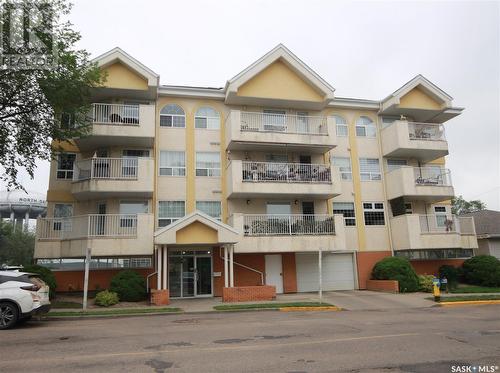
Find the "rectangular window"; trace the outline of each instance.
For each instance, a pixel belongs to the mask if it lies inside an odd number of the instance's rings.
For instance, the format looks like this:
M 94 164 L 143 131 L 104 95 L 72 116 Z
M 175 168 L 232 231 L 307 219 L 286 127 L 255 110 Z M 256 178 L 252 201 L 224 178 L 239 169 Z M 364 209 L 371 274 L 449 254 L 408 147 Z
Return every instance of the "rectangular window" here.
M 136 221 L 137 219 L 135 215 L 148 212 L 148 201 L 120 201 L 119 211 L 120 215 L 128 215 L 126 216 L 120 216 L 120 227 L 132 227 L 136 225 Z
M 365 121 L 367 122 L 357 123 L 356 126 L 356 136 L 359 137 L 376 137 L 376 128 L 374 123 L 373 122 L 369 122 Z
M 365 225 L 385 225 L 384 208 L 383 203 L 375 202 L 364 202 L 363 205 Z
M 179 115 L 161 114 L 160 117 L 160 127 L 164 127 L 185 128 L 185 116 L 183 115 Z
M 282 110 L 275 110 L 267 109 L 263 111 L 263 123 L 265 131 L 285 131 L 286 127 L 286 111 Z
M 60 204 L 56 203 L 54 206 L 54 217 L 53 230 L 61 231 L 59 230 L 70 231 L 71 229 L 71 219 L 66 219 L 73 216 L 73 204 Z
M 403 159 L 387 159 L 387 168 L 388 172 L 402 167 L 407 165 L 407 160 Z
M 266 162 L 281 163 L 287 163 L 288 161 L 288 156 L 285 154 L 265 154 Z
M 196 201 L 196 209 L 216 219 L 221 220 L 221 202 L 219 201 Z
M 185 152 L 179 151 L 160 151 L 160 167 L 159 172 L 161 176 L 185 176 L 186 171 L 185 168 Z
M 74 163 L 76 158 L 76 154 L 70 153 L 62 153 L 58 155 L 57 163 L 57 167 L 56 178 L 59 179 L 73 179 L 73 171 Z
M 144 157 L 147 158 L 150 156 L 150 152 L 149 150 L 139 149 L 124 149 L 122 153 L 123 157 L 132 158 Z
M 413 206 L 411 202 L 406 202 L 408 203 L 404 203 L 405 211 L 406 214 L 412 214 L 413 212 Z
M 349 157 L 333 157 L 332 160 L 333 164 L 339 168 L 341 175 L 342 180 L 352 180 L 352 173 L 351 162 Z
M 158 226 L 163 227 L 167 226 L 185 216 L 185 201 L 159 201 L 158 210 Z
M 336 132 L 337 136 L 343 137 L 347 137 L 348 135 L 348 125 L 345 123 L 337 123 L 336 126 Z
M 269 215 L 290 215 L 291 213 L 291 207 L 290 203 L 286 202 L 268 202 L 266 206 L 266 214 Z
M 195 128 L 200 129 L 213 129 L 215 130 L 220 129 L 220 118 L 218 117 L 197 117 L 199 116 L 195 117 Z
M 196 176 L 206 176 L 215 177 L 221 175 L 220 154 L 219 152 L 196 152 Z
M 360 165 L 360 176 L 362 181 L 381 180 L 381 175 L 380 170 L 379 159 L 361 158 L 359 159 Z
M 354 203 L 350 202 L 334 202 L 333 205 L 333 213 L 336 214 L 341 214 L 344 216 L 344 220 L 345 226 L 354 226 L 356 225 L 355 216 Z
M 447 212 L 445 206 L 434 206 L 434 210 L 435 214 L 436 222 L 437 227 L 446 227 L 448 218 Z

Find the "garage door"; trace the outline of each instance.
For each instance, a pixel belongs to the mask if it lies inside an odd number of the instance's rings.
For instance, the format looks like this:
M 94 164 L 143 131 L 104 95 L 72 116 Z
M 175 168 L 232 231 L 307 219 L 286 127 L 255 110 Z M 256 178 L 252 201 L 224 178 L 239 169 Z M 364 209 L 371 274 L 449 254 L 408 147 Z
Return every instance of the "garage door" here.
M 322 274 L 323 290 L 352 290 L 355 286 L 354 275 L 353 254 L 338 254 L 322 253 Z M 313 254 L 309 253 L 306 254 L 296 253 L 297 286 L 298 292 L 310 292 L 319 290 L 318 253 Z

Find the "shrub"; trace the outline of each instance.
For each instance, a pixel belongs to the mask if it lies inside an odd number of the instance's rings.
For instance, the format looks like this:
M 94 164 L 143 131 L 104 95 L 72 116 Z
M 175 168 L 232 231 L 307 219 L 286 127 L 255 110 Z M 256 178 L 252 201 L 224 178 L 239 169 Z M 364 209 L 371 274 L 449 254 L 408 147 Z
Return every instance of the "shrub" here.
M 419 290 L 423 292 L 427 292 L 429 293 L 433 292 L 433 279 L 436 277 L 432 275 L 420 275 L 418 276 L 419 280 Z
M 105 290 L 98 293 L 97 294 L 95 298 L 95 304 L 104 307 L 108 307 L 116 304 L 119 302 L 119 298 L 117 293 L 109 291 L 110 290 Z
M 465 282 L 469 284 L 490 287 L 500 286 L 500 261 L 495 257 L 487 255 L 479 255 L 481 256 L 476 256 L 465 261 L 462 265 Z
M 52 271 L 48 268 L 38 265 L 33 264 L 23 267 L 22 271 L 30 273 L 38 274 L 43 281 L 48 285 L 50 289 L 49 296 L 52 300 L 55 297 L 57 284 L 55 277 Z
M 387 257 L 375 264 L 372 273 L 372 278 L 379 280 L 397 280 L 399 283 L 399 292 L 414 292 L 419 290 L 419 279 L 409 261 L 406 259 L 398 257 Z
M 146 299 L 147 295 L 146 288 L 146 281 L 142 276 L 135 272 L 131 270 L 125 270 L 120 272 L 113 277 L 111 281 L 109 290 L 118 294 L 118 296 L 121 301 L 132 301 L 130 302 L 140 301 Z
M 444 265 L 439 268 L 439 275 L 440 279 L 445 278 L 449 281 L 448 282 L 447 285 L 448 289 L 453 289 L 457 287 L 459 281 L 461 269 L 450 265 Z

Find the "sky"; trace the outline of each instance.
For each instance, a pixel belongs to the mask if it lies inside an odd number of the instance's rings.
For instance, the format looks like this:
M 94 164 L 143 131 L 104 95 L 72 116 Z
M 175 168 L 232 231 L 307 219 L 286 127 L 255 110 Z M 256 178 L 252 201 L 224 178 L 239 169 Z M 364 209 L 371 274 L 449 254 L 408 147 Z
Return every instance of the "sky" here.
M 293 52 L 334 87 L 336 96 L 381 100 L 394 91 L 416 75 L 421 73 L 454 98 L 454 106 L 465 107 L 463 114 L 445 123 L 450 155 L 446 159 L 451 172 L 456 194 L 468 199 L 482 199 L 491 210 L 500 208 L 500 2 L 471 2 L 433 1 L 417 2 L 344 2 L 304 0 L 230 1 L 151 1 L 80 0 L 75 2 L 70 20 L 83 37 L 77 46 L 88 50 L 94 58 L 117 45 L 160 75 L 161 84 L 219 87 L 279 43 L 283 43 Z M 23 173 L 21 180 L 27 189 L 45 193 L 48 185 L 49 163 L 39 162 L 34 181 Z

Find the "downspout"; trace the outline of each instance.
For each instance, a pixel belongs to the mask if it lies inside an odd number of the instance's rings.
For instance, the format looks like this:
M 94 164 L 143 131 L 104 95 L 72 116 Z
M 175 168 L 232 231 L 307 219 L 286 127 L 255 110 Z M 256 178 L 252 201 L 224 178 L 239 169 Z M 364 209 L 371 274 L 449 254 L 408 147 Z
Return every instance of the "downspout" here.
M 233 260 L 233 264 L 237 265 L 248 270 L 255 272 L 259 274 L 261 278 L 261 285 L 264 285 L 264 276 L 263 272 L 257 270 L 253 268 L 247 266 L 240 263 L 238 263 Z M 224 258 L 221 253 L 221 248 L 219 248 L 219 255 L 220 259 L 224 262 L 225 259 Z

